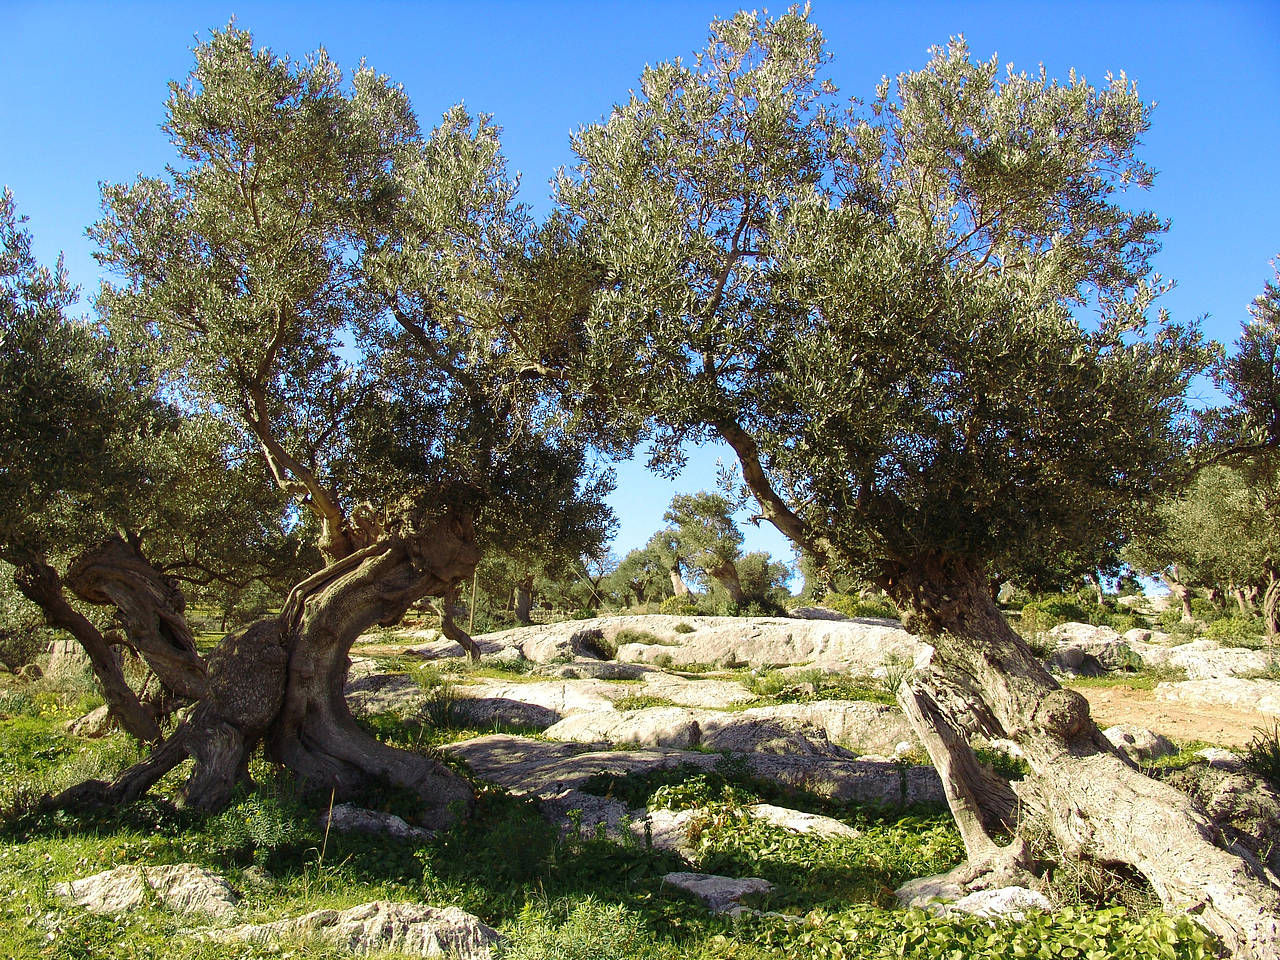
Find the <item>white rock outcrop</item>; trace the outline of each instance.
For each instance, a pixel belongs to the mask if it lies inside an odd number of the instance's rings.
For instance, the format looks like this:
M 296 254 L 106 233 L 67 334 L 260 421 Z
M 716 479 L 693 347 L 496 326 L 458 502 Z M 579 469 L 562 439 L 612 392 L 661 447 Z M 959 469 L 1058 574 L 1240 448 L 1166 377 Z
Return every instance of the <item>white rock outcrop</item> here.
M 226 879 L 194 863 L 155 866 L 127 865 L 55 886 L 54 893 L 93 913 L 117 913 L 138 910 L 154 904 L 166 910 L 182 914 L 200 914 L 223 919 L 234 914 L 238 897 Z

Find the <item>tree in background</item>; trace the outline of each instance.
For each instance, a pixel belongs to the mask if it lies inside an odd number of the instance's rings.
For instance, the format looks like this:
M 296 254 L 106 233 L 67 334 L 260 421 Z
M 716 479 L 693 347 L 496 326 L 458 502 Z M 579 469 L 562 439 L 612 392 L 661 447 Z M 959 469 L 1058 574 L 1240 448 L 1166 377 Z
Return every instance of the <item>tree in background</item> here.
M 610 591 L 620 600 L 620 605 L 628 607 L 634 602 L 642 605 L 650 602 L 659 601 L 674 595 L 670 568 L 663 560 L 658 551 L 651 546 L 630 550 L 610 576 Z
M 1136 771 L 1097 730 L 1083 696 L 1060 687 L 998 612 L 990 584 L 1053 556 L 1095 557 L 1100 543 L 1123 544 L 1135 505 L 1150 504 L 1177 474 L 1189 438 L 1184 387 L 1208 359 L 1197 332 L 1148 315 L 1162 286 L 1148 272 L 1162 221 L 1114 200 L 1118 190 L 1150 184 L 1153 174 L 1135 156 L 1149 111 L 1124 76 L 1099 89 L 1073 75 L 1066 84 L 972 60 L 962 41 L 936 51 L 924 69 L 883 82 L 869 106 L 842 111 L 832 98 L 820 32 L 800 13 L 765 21 L 747 13 L 713 24 L 710 44 L 696 60 L 648 67 L 632 97 L 573 138 L 579 161 L 557 187 L 576 238 L 604 275 L 588 316 L 566 335 L 565 369 L 614 400 L 625 417 L 650 417 L 659 448 L 716 436 L 733 447 L 761 514 L 813 557 L 836 556 L 850 572 L 882 587 L 934 652 L 899 695 L 939 770 L 970 857 L 970 873 L 996 881 L 1034 861 L 1022 839 L 998 846 L 998 829 L 1021 818 L 1042 820 L 1070 855 L 1142 870 L 1171 909 L 1196 901 L 1202 920 L 1240 956 L 1270 956 L 1280 941 L 1280 899 L 1248 863 L 1214 843 L 1214 827 L 1186 796 Z M 1017 795 L 978 763 L 968 742 L 975 736 L 1012 739 L 1032 769 Z
M 726 498 L 719 494 L 702 491 L 694 494 L 676 494 L 664 515 L 665 522 L 673 525 L 674 535 L 680 546 L 681 557 L 704 578 L 709 578 L 723 588 L 733 603 L 740 604 L 746 600 L 737 566 L 744 537 L 732 519 L 733 507 Z

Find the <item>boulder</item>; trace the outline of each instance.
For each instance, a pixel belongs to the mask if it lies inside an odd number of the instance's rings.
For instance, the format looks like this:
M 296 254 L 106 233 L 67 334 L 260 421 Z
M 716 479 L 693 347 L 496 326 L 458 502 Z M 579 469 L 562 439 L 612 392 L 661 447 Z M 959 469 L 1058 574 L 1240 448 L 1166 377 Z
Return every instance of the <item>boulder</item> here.
M 811 834 L 826 838 L 854 838 L 860 836 L 860 831 L 836 819 L 764 803 L 749 805 L 747 812 L 753 818 L 763 820 L 786 831 L 802 834 Z
M 111 716 L 109 706 L 103 705 L 73 720 L 67 722 L 65 726 L 67 733 L 88 739 L 100 739 L 109 735 L 117 729 L 115 718 Z
M 1103 731 L 1109 741 L 1136 762 L 1143 762 L 1178 753 L 1178 748 L 1167 738 L 1150 730 L 1132 725 L 1121 724 L 1110 727 Z
M 693 679 L 657 671 L 645 673 L 639 692 L 648 696 L 660 697 L 682 706 L 715 709 L 727 708 L 752 701 L 757 697 L 738 681 L 709 678 Z
M 790 718 L 815 725 L 823 729 L 830 741 L 860 753 L 873 754 L 894 754 L 902 743 L 917 745 L 918 740 L 905 716 L 898 707 L 873 702 L 838 700 L 823 700 L 804 703 L 781 704 L 742 711 L 742 715 L 750 717 Z
M 695 823 L 706 816 L 707 811 L 703 809 L 668 810 L 660 808 L 648 811 L 643 818 L 632 823 L 631 831 L 655 849 L 674 853 L 687 861 L 693 861 L 697 854 L 697 846 L 690 838 L 691 830 Z
M 59 677 L 72 677 L 91 672 L 92 668 L 89 656 L 79 642 L 69 637 L 63 637 L 52 641 L 49 646 L 47 671 L 50 676 Z
M 166 910 L 182 914 L 201 914 L 224 919 L 234 914 L 237 895 L 226 879 L 194 864 L 177 864 L 156 866 L 127 865 L 55 886 L 54 893 L 93 913 L 117 913 L 142 909 L 154 903 Z
M 577 830 L 588 836 L 603 832 L 605 836 L 621 841 L 626 835 L 624 823 L 628 821 L 633 823 L 644 818 L 644 811 L 628 808 L 626 804 L 616 798 L 599 796 L 575 789 L 569 789 L 539 798 L 539 806 L 544 818 L 559 825 L 563 833 Z
M 363 664 L 353 664 L 352 672 L 357 674 L 355 679 L 348 678 L 345 689 L 348 705 L 354 714 L 396 713 L 406 716 L 421 713 L 429 698 L 423 687 L 407 674 L 370 672 Z
M 653 669 L 643 665 L 604 660 L 588 660 L 575 660 L 567 664 L 552 664 L 541 667 L 538 672 L 544 675 L 566 679 L 631 680 L 640 679 Z
M 344 910 L 319 910 L 300 917 L 260 924 L 238 926 L 216 934 L 218 940 L 270 944 L 280 940 L 299 939 L 320 939 L 355 954 L 389 951 L 425 957 L 447 956 L 456 960 L 490 960 L 492 949 L 502 940 L 497 932 L 457 907 L 438 908 L 415 903 L 383 901 L 374 901 Z
M 604 750 L 585 744 L 542 741 L 496 733 L 446 745 L 440 749 L 464 761 L 476 776 L 493 782 L 517 794 L 546 797 L 582 787 L 591 778 L 604 775 L 616 777 L 684 765 L 710 771 L 724 760 L 717 754 L 657 747 L 632 750 Z M 938 773 L 930 766 L 912 766 L 888 759 L 794 756 L 752 753 L 740 755 L 753 775 L 835 800 L 871 803 L 893 807 L 915 804 L 940 804 L 945 802 Z
M 40 679 L 44 676 L 44 672 L 36 663 L 28 663 L 19 668 L 16 675 L 19 679 L 32 682 Z
M 613 701 L 635 694 L 634 686 L 598 680 L 538 680 L 525 682 L 482 679 L 476 682 L 457 685 L 455 696 L 476 701 L 501 701 L 524 704 L 549 710 L 558 718 L 584 711 L 614 711 Z M 465 707 L 470 715 L 485 708 L 473 702 Z
M 743 899 L 767 895 L 773 888 L 772 884 L 760 878 L 748 878 L 738 879 L 715 875 L 686 872 L 674 872 L 664 876 L 661 882 L 691 895 L 706 905 L 712 912 L 737 914 L 745 910 Z
M 347 803 L 335 806 L 321 815 L 319 826 L 340 832 L 385 834 L 397 839 L 420 840 L 434 836 L 432 831 L 412 826 L 400 817 L 390 813 L 371 810 Z

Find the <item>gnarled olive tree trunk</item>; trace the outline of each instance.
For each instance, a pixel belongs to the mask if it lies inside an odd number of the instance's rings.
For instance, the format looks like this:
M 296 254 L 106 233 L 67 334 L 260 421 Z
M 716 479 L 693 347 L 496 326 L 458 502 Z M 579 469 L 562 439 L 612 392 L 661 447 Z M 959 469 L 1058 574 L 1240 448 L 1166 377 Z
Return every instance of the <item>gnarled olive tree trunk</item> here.
M 195 701 L 205 695 L 207 680 L 206 667 L 196 648 L 193 635 L 185 617 L 185 598 L 177 583 L 154 568 L 137 547 L 114 535 L 77 558 L 68 570 L 66 583 L 77 596 L 89 603 L 115 606 L 131 644 L 163 684 L 180 697 Z
M 187 804 L 214 810 L 228 803 L 237 784 L 246 779 L 249 756 L 258 742 L 265 741 L 270 757 L 290 768 L 305 783 L 335 791 L 340 798 L 372 784 L 388 784 L 414 791 L 423 801 L 420 823 L 442 827 L 470 807 L 473 794 L 464 780 L 431 758 L 387 746 L 357 727 L 344 698 L 349 651 L 356 638 L 374 624 L 395 624 L 415 600 L 442 593 L 471 573 L 479 557 L 470 515 L 456 514 L 441 518 L 407 513 L 378 542 L 338 560 L 295 587 L 278 618 L 262 621 L 223 641 L 209 658 L 207 692 L 176 732 L 147 759 L 108 784 L 91 780 L 50 801 L 54 806 L 86 801 L 123 802 L 139 796 L 188 755 L 194 759 L 193 771 L 183 790 Z
M 708 570 L 709 574 L 723 586 L 732 601 L 736 604 L 744 603 L 745 598 L 736 566 L 732 561 L 726 561 Z
M 61 578 L 55 569 L 42 559 L 26 558 L 15 563 L 15 583 L 22 594 L 39 607 L 49 625 L 69 632 L 85 649 L 109 710 L 125 731 L 143 741 L 158 741 L 162 735 L 154 710 L 143 704 L 125 679 L 119 657 L 96 626 L 70 605 L 63 593 Z
M 973 756 L 968 739 L 976 734 L 1016 742 L 1033 773 L 1016 790 L 1024 811 L 1044 819 L 1067 856 L 1089 858 L 1105 864 L 1127 864 L 1143 873 L 1170 912 L 1191 912 L 1238 957 L 1259 960 L 1280 956 L 1280 892 L 1271 886 L 1260 866 L 1222 848 L 1216 826 L 1184 793 L 1143 775 L 1116 751 L 1090 718 L 1087 701 L 1078 693 L 1060 687 L 1001 616 L 978 565 L 959 558 L 919 557 L 886 574 L 882 584 L 903 612 L 906 627 L 924 636 L 934 648 L 930 663 L 898 696 L 941 773 L 975 873 L 988 868 L 998 875 L 1024 862 L 1025 849 L 1018 841 L 1002 849 L 992 837 L 992 827 L 1008 817 L 1008 800 Z

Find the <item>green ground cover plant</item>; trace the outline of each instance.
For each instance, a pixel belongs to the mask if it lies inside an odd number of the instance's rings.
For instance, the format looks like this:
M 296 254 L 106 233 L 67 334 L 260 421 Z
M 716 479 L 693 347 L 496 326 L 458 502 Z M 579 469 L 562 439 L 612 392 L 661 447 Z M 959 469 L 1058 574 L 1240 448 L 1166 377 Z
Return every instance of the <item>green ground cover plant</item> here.
M 79 779 L 91 768 L 107 774 L 138 757 L 138 749 L 119 734 L 99 741 L 73 741 L 61 727 L 85 705 L 85 696 L 31 685 L 0 689 L 0 891 L 0 954 L 24 960 L 119 960 L 143 958 L 242 960 L 286 956 L 326 960 L 345 955 L 323 943 L 213 944 L 189 936 L 190 920 L 154 909 L 102 917 L 73 910 L 53 896 L 54 884 L 122 864 L 196 862 L 223 874 L 243 893 L 242 919 L 259 922 L 384 898 L 461 906 L 509 937 L 500 960 L 763 960 L 778 957 L 875 957 L 903 955 L 925 958 L 1043 956 L 1198 959 L 1209 956 L 1198 928 L 1142 911 L 1071 909 L 994 926 L 965 919 L 931 919 L 890 908 L 892 887 L 910 877 L 939 871 L 959 861 L 963 848 L 944 810 L 879 810 L 845 804 L 752 778 L 743 763 L 724 760 L 710 771 L 679 767 L 631 777 L 599 777 L 589 788 L 637 806 L 704 807 L 709 811 L 697 827 L 700 866 L 721 872 L 765 877 L 777 886 L 765 906 L 794 913 L 794 920 L 718 918 L 660 882 L 682 862 L 637 840 L 621 844 L 587 831 L 563 835 L 540 815 L 533 801 L 478 783 L 476 815 L 469 821 L 421 842 L 323 832 L 318 821 L 332 798 L 301 790 L 291 776 L 258 757 L 251 766 L 255 785 L 220 814 L 209 816 L 174 805 L 179 776 L 166 779 L 155 797 L 102 811 L 41 813 L 34 806 L 39 794 Z M 758 800 L 837 817 L 861 830 L 860 837 L 835 843 L 792 834 L 745 818 L 742 807 Z M 407 719 L 383 713 L 360 721 L 383 739 L 419 751 L 486 731 L 438 727 L 427 717 Z M 414 799 L 403 791 L 372 789 L 358 802 L 412 818 Z

